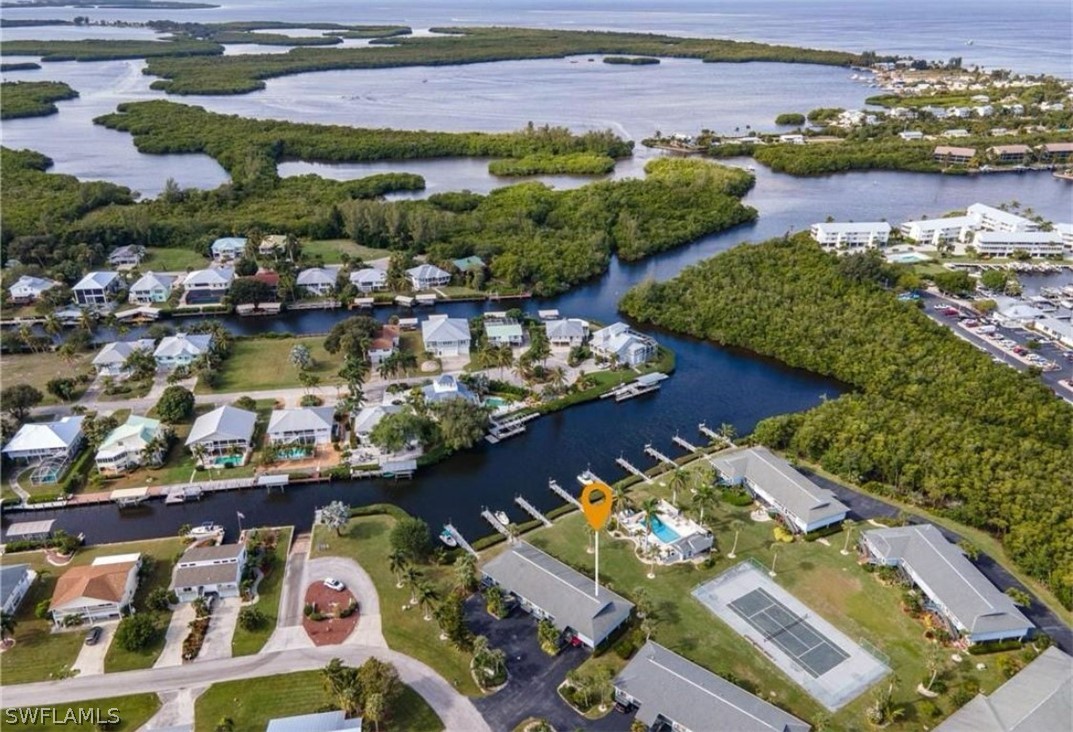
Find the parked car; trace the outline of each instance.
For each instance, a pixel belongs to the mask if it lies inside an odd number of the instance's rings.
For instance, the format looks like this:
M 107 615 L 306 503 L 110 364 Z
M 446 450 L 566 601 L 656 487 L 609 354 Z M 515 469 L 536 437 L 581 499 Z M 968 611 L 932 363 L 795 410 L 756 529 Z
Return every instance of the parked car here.
M 88 646 L 92 646 L 97 644 L 103 632 L 101 626 L 95 626 L 90 628 L 86 635 L 84 643 Z
M 346 585 L 341 580 L 329 577 L 323 580 L 323 585 L 337 592 L 341 592 L 346 589 Z

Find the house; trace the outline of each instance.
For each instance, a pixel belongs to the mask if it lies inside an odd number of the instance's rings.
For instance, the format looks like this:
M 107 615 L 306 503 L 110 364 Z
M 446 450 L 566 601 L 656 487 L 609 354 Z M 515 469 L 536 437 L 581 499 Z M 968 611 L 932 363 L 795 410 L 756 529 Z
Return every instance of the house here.
M 33 581 L 36 577 L 36 573 L 26 564 L 0 566 L 0 609 L 6 615 L 14 615 L 18 607 Z
M 606 587 L 595 587 L 592 579 L 578 572 L 528 543 L 519 541 L 485 564 L 482 570 L 483 576 L 517 598 L 521 607 L 538 619 L 547 619 L 562 631 L 571 633 L 588 648 L 595 649 L 631 616 L 634 605 Z
M 451 274 L 440 268 L 430 264 L 425 263 L 407 270 L 407 274 L 414 290 L 419 291 L 449 284 L 451 278 Z
M 946 164 L 957 164 L 962 165 L 970 163 L 974 158 L 976 154 L 976 148 L 947 146 L 937 146 L 933 152 L 933 160 Z
M 988 156 L 1000 163 L 1014 163 L 1023 164 L 1027 162 L 1031 153 L 1031 149 L 1028 145 L 1020 144 L 1013 144 L 1009 145 L 992 146 L 987 149 Z
M 242 237 L 225 237 L 217 239 L 212 243 L 211 248 L 212 256 L 215 261 L 223 263 L 232 261 L 240 258 L 244 256 L 247 240 Z
M 979 203 L 975 203 L 969 206 L 966 213 L 974 222 L 974 227 L 985 231 L 1004 232 L 1010 233 L 1039 231 L 1039 224 L 1027 218 L 994 207 Z
M 198 459 L 199 464 L 205 467 L 233 467 L 243 465 L 251 450 L 257 415 L 252 412 L 225 405 L 197 418 L 192 427 L 185 444 Z
M 706 732 L 716 729 L 738 732 L 809 732 L 809 724 L 654 642 L 648 641 L 613 681 L 616 702 L 637 707 L 636 719 L 648 729 L 672 729 L 678 732 Z
M 1068 730 L 1073 719 L 1073 659 L 1055 646 L 1050 646 L 989 696 L 981 693 L 955 712 L 935 728 L 935 732 L 1033 732 L 1045 730 Z
M 1062 240 L 1066 255 L 1073 257 L 1073 224 L 1069 223 L 1055 223 L 1053 228 L 1060 236 Z
M 33 302 L 40 298 L 45 291 L 61 284 L 55 280 L 23 275 L 9 288 L 12 304 L 24 304 Z
M 343 710 L 333 711 L 271 719 L 267 725 L 266 732 L 362 732 L 362 717 L 346 719 Z
M 334 290 L 337 279 L 336 273 L 331 270 L 323 268 L 310 268 L 300 271 L 296 279 L 296 286 L 305 293 L 314 297 L 326 297 L 331 295 Z
M 470 351 L 471 339 L 468 320 L 461 318 L 451 318 L 446 315 L 433 315 L 421 323 L 423 345 L 426 351 L 438 357 L 451 356 L 466 356 Z
M 545 331 L 550 345 L 558 347 L 574 347 L 582 345 L 589 336 L 590 325 L 586 320 L 574 318 L 549 320 L 545 322 Z
M 1007 128 L 1003 127 L 995 127 L 990 130 L 990 135 L 994 137 L 998 137 L 1005 136 L 1012 134 Z
M 1054 143 L 1045 143 L 1038 148 L 1041 160 L 1055 162 L 1067 162 L 1073 154 L 1073 142 L 1056 142 Z
M 177 277 L 173 276 L 149 272 L 138 279 L 131 287 L 129 293 L 129 301 L 141 304 L 149 304 L 166 302 L 170 296 Z
M 973 108 L 975 114 L 980 117 L 988 117 L 994 114 L 994 107 L 989 104 L 983 104 L 985 105 L 980 105 Z
M 656 341 L 631 329 L 624 323 L 618 322 L 592 333 L 590 347 L 596 355 L 629 367 L 637 367 L 656 357 L 658 350 Z
M 1073 322 L 1048 316 L 1037 320 L 1033 324 L 1034 329 L 1039 333 L 1047 337 L 1055 340 L 1070 348 L 1073 348 Z
M 124 267 L 133 267 L 139 265 L 146 254 L 146 248 L 139 245 L 126 245 L 113 250 L 108 256 L 108 263 L 112 266 L 117 268 Z
M 4 533 L 4 542 L 10 542 L 19 540 L 42 541 L 48 539 L 53 536 L 53 527 L 56 522 L 55 518 L 42 520 L 24 521 L 10 524 Z
M 920 140 L 924 139 L 924 135 L 922 131 L 908 130 L 899 133 L 899 137 L 906 141 L 913 141 Z
M 81 622 L 95 622 L 120 618 L 124 609 L 131 605 L 138 583 L 138 573 L 141 563 L 140 553 L 97 557 L 92 564 L 70 568 L 58 578 L 49 607 L 54 623 L 58 626 L 66 625 L 67 618 L 80 618 Z
M 1024 105 L 1020 103 L 1015 103 L 1011 104 L 1006 104 L 1002 106 L 1003 110 L 1014 116 L 1020 116 L 1024 115 L 1025 109 Z
M 444 374 L 433 379 L 432 383 L 422 388 L 422 393 L 427 404 L 433 404 L 454 399 L 463 399 L 477 404 L 478 399 L 469 389 L 452 375 Z
M 188 366 L 209 353 L 213 344 L 213 336 L 209 334 L 194 334 L 179 333 L 162 339 L 153 354 L 158 366 L 165 369 L 172 369 L 182 366 Z
M 971 136 L 967 130 L 958 128 L 956 129 L 950 129 L 943 132 L 941 136 L 945 138 L 966 138 Z
M 234 269 L 229 267 L 221 267 L 191 271 L 185 278 L 182 283 L 188 294 L 193 293 L 197 294 L 212 293 L 224 294 L 230 287 L 235 277 Z
M 377 405 L 363 408 L 352 418 L 352 431 L 361 445 L 369 445 L 369 435 L 376 426 L 385 416 L 401 412 L 403 407 L 396 405 Z
M 842 522 L 850 509 L 838 500 L 830 490 L 821 487 L 797 471 L 787 462 L 763 446 L 722 453 L 710 462 L 725 483 L 745 487 L 770 508 L 782 516 L 788 528 L 793 531 L 807 533 Z
M 968 107 L 952 107 L 948 109 L 947 117 L 966 118 L 971 116 L 973 112 L 972 108 Z
M 258 246 L 258 254 L 261 256 L 271 256 L 286 250 L 287 246 L 287 235 L 272 234 L 263 236 Z
M 273 298 L 277 297 L 280 279 L 280 275 L 276 272 L 272 271 L 261 270 L 255 274 L 241 279 L 246 279 L 259 282 L 265 285 Z
M 116 272 L 106 271 L 96 271 L 89 273 L 72 288 L 76 301 L 79 305 L 104 305 L 117 294 L 122 286 L 122 281 Z
M 524 341 L 524 331 L 521 324 L 514 320 L 506 320 L 496 321 L 485 318 L 484 323 L 485 336 L 488 343 L 498 346 L 521 346 Z
M 273 410 L 270 417 L 265 440 L 270 444 L 311 446 L 328 444 L 332 441 L 335 430 L 335 407 L 304 407 L 295 409 Z
M 1058 111 L 1064 111 L 1064 102 L 1044 102 L 1039 104 L 1039 108 L 1041 112 Z
M 876 248 L 887 244 L 891 231 L 891 225 L 886 222 L 827 222 L 813 224 L 810 230 L 811 236 L 822 246 L 825 251 L 841 253 L 847 253 Z
M 779 142 L 787 144 L 802 145 L 807 144 L 803 134 L 797 134 L 791 133 L 789 134 L 784 134 L 779 136 Z
M 966 639 L 969 644 L 1008 639 L 1023 639 L 1031 634 L 1035 626 L 1017 609 L 1011 598 L 996 588 L 966 557 L 960 548 L 948 541 L 933 524 L 918 525 L 866 530 L 861 533 L 860 547 L 866 561 L 877 565 L 897 567 L 928 597 L 928 605 L 948 620 L 952 634 Z
M 903 238 L 918 244 L 935 246 L 964 240 L 968 233 L 974 229 L 975 223 L 973 219 L 967 216 L 919 220 L 903 222 L 899 228 Z
M 972 243 L 979 254 L 1000 257 L 1008 257 L 1017 252 L 1025 252 L 1031 257 L 1062 257 L 1064 253 L 1064 246 L 1061 235 L 1057 232 L 1021 232 L 977 231 Z
M 117 475 L 146 464 L 152 465 L 161 463 L 167 446 L 164 429 L 160 421 L 131 414 L 123 425 L 116 427 L 103 441 L 96 452 L 95 461 L 99 472 L 105 475 Z
M 484 261 L 479 257 L 474 255 L 459 259 L 455 259 L 451 262 L 455 269 L 464 273 L 472 271 L 479 271 L 485 269 L 486 265 Z
M 391 356 L 399 346 L 399 337 L 400 329 L 398 325 L 393 325 L 388 324 L 382 326 L 376 337 L 371 340 L 368 349 L 368 356 L 371 364 L 375 366 L 379 364 Z
M 351 272 L 349 276 L 350 282 L 361 292 L 365 293 L 386 290 L 388 278 L 386 271 L 372 267 L 368 267 Z
M 126 377 L 129 373 L 125 365 L 132 354 L 139 351 L 147 353 L 153 353 L 156 343 L 151 339 L 140 339 L 135 341 L 120 341 L 107 343 L 94 358 L 92 363 L 100 376 L 110 376 L 114 378 Z
M 27 461 L 40 460 L 60 460 L 72 458 L 78 451 L 83 441 L 83 434 L 81 428 L 83 416 L 67 416 L 56 421 L 45 423 L 25 423 L 3 449 L 3 453 L 10 459 Z
M 173 568 L 170 590 L 176 593 L 180 602 L 189 602 L 206 595 L 215 595 L 221 598 L 239 597 L 243 570 L 247 558 L 245 543 L 211 546 L 192 546 L 186 549 Z

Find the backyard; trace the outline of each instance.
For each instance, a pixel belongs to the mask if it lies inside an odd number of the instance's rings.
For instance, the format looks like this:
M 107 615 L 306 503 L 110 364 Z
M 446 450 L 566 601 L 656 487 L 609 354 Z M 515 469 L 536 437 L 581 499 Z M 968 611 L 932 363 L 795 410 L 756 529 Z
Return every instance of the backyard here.
M 94 732 L 105 727 L 92 723 L 78 724 L 71 722 L 64 722 L 68 710 L 73 710 L 76 716 L 80 710 L 98 709 L 102 722 L 110 718 L 110 710 L 115 709 L 120 721 L 106 728 L 114 732 L 135 732 L 159 709 L 161 702 L 156 694 L 148 693 L 127 696 L 90 700 L 75 703 L 50 705 L 54 718 L 62 721 L 57 722 L 37 721 L 31 722 L 29 717 L 18 716 L 20 724 L 26 718 L 25 726 L 39 732 Z M 4 721 L 10 721 L 8 708 L 2 711 Z M 25 713 L 39 712 L 40 708 L 33 708 Z
M 254 607 L 264 614 L 265 622 L 255 630 L 247 630 L 240 624 L 236 625 L 232 642 L 232 656 L 252 655 L 259 652 L 276 628 L 285 566 L 293 530 L 289 527 L 279 530 L 274 551 L 274 559 L 271 565 L 271 571 L 263 578 L 258 587 L 258 599 Z
M 27 384 L 36 388 L 45 396 L 40 405 L 51 405 L 62 403 L 47 391 L 47 383 L 54 378 L 72 378 L 82 374 L 93 374 L 91 363 L 95 353 L 88 352 L 75 354 L 70 361 L 66 361 L 56 353 L 50 351 L 41 353 L 23 354 L 10 354 L 0 355 L 0 371 L 3 375 L 4 385 Z M 85 385 L 79 385 L 75 399 L 85 391 Z
M 290 361 L 290 352 L 295 345 L 302 344 L 309 348 L 314 362 L 307 372 L 320 378 L 319 389 L 331 388 L 344 382 L 337 374 L 342 366 L 342 353 L 330 354 L 324 349 L 323 338 L 317 337 L 300 338 L 260 338 L 235 340 L 232 344 L 230 353 L 220 366 L 215 384 L 210 387 L 199 381 L 195 391 L 199 393 L 231 393 L 288 388 L 300 388 L 299 371 Z

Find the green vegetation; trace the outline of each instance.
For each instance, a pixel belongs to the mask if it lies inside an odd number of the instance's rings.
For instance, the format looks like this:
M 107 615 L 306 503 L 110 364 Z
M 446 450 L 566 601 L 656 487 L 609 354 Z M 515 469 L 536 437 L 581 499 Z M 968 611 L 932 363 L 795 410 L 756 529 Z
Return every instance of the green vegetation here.
M 5 73 L 19 71 L 37 70 L 41 68 L 40 64 L 33 62 L 14 62 L 12 63 L 0 63 L 0 73 Z M 0 27 L 10 27 L 5 24 L 0 23 Z
M 296 388 L 302 386 L 299 377 L 301 372 L 289 363 L 289 354 L 295 345 L 306 345 L 314 361 L 304 372 L 317 376 L 320 380 L 320 386 L 330 387 L 344 383 L 338 374 L 342 365 L 343 354 L 329 354 L 324 347 L 323 339 L 318 337 L 300 338 L 254 338 L 234 340 L 230 352 L 217 371 L 217 376 L 211 386 L 202 384 L 200 380 L 196 389 L 197 393 L 236 393 L 287 388 Z
M 329 240 L 302 241 L 302 252 L 311 258 L 319 258 L 326 264 L 338 264 L 344 261 L 344 255 L 352 261 L 357 260 L 364 262 L 390 257 L 391 251 L 386 249 L 376 249 L 358 244 L 346 239 L 333 239 Z
M 91 700 L 64 704 L 50 704 L 55 722 L 42 720 L 39 708 L 7 709 L 0 710 L 0 714 L 6 722 L 15 719 L 38 732 L 94 732 L 101 729 L 107 729 L 116 732 L 133 732 L 141 728 L 157 711 L 162 703 L 156 693 L 146 693 L 133 695 Z M 111 710 L 116 710 L 117 722 L 106 727 L 92 722 L 77 724 L 79 712 L 89 709 L 98 709 L 102 723 L 111 718 Z M 39 716 L 35 719 L 30 715 L 36 712 Z
M 35 388 L 45 396 L 39 404 L 48 405 L 61 403 L 56 397 L 47 391 L 47 383 L 54 379 L 65 377 L 77 377 L 93 374 L 91 362 L 94 354 L 81 352 L 69 355 L 66 360 L 53 352 L 48 352 L 13 354 L 0 354 L 0 372 L 2 372 L 5 385 L 26 384 Z
M 763 420 L 753 435 L 758 441 L 802 456 L 874 493 L 893 495 L 997 536 L 1023 571 L 1048 585 L 1066 608 L 1073 603 L 1073 535 L 1067 530 L 1073 520 L 1073 464 L 1067 459 L 1073 446 L 1073 410 L 1032 377 L 992 363 L 991 359 L 883 288 L 900 276 L 878 257 L 860 255 L 835 259 L 802 237 L 739 248 L 690 268 L 669 283 L 646 283 L 632 290 L 621 304 L 627 314 L 674 330 L 749 349 L 845 382 L 858 390 L 803 413 Z
M 78 97 L 78 92 L 64 82 L 5 82 L 0 85 L 0 119 L 8 119 L 51 115 L 59 111 L 54 102 Z
M 290 23 L 279 21 L 239 21 L 216 23 L 191 23 L 164 20 L 166 21 L 150 21 L 147 25 L 158 32 L 179 35 L 187 38 L 226 44 L 239 44 L 250 43 L 264 45 L 301 46 L 321 46 L 340 44 L 344 38 L 379 38 L 408 35 L 413 31 L 407 26 L 348 25 L 333 23 Z M 262 31 L 295 29 L 299 28 L 325 31 L 321 36 L 297 36 L 280 33 L 266 33 Z
M 798 113 L 782 113 L 777 116 L 775 120 L 775 125 L 796 126 L 805 125 L 806 119 L 805 115 Z
M 262 615 L 262 621 L 254 627 L 248 628 L 241 623 L 236 626 L 232 641 L 232 656 L 252 655 L 259 652 L 267 641 L 276 627 L 287 555 L 290 547 L 292 529 L 288 528 L 280 530 L 270 551 L 272 558 L 262 562 L 262 571 L 268 570 L 258 587 L 258 599 L 255 605 L 249 606 L 257 609 Z M 268 530 L 260 529 L 258 534 Z
M 660 64 L 660 59 L 651 57 L 636 57 L 614 56 L 605 56 L 602 60 L 604 64 L 617 65 L 656 65 Z
M 163 271 L 180 272 L 186 270 L 193 270 L 205 268 L 208 264 L 207 258 L 196 252 L 189 249 L 175 248 L 167 248 L 149 247 L 145 259 L 141 261 L 140 269 L 144 271 Z
M 71 61 L 96 61 L 166 57 L 221 56 L 224 47 L 216 43 L 189 40 L 153 41 L 84 39 L 71 41 L 63 40 L 42 41 L 30 40 L 13 40 L 0 43 L 0 56 L 40 56 L 42 60 L 48 62 Z
M 508 159 L 492 161 L 489 165 L 489 172 L 497 176 L 568 175 L 604 175 L 614 171 L 615 159 L 606 155 L 591 153 L 572 153 L 563 155 L 535 154 L 518 159 Z
M 648 34 L 508 28 L 454 28 L 432 28 L 441 35 L 376 39 L 372 48 L 346 48 L 340 49 L 300 48 L 285 54 L 271 55 L 226 56 L 209 61 L 186 58 L 151 58 L 146 74 L 162 77 L 151 86 L 173 94 L 241 94 L 264 88 L 264 80 L 286 75 L 333 69 L 381 68 L 415 65 L 436 66 L 538 58 L 560 58 L 581 54 L 622 54 L 700 59 L 709 62 L 736 62 L 763 61 L 824 64 L 846 66 L 859 60 L 857 54 L 724 40 L 687 38 Z M 48 47 L 48 43 L 39 43 L 36 47 Z

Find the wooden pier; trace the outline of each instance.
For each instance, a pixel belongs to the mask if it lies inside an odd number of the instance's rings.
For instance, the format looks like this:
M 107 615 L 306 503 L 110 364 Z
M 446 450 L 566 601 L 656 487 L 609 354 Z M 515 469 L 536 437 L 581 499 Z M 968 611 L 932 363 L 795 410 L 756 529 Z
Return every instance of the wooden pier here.
M 451 523 L 444 524 L 444 529 L 453 537 L 460 547 L 474 556 L 478 556 L 478 553 Z
M 563 489 L 554 479 L 549 479 L 548 484 L 550 490 L 562 498 L 567 502 L 572 504 L 576 507 L 580 509 L 581 505 L 578 499 L 568 492 Z
M 700 448 L 692 444 L 677 434 L 672 437 L 672 441 L 688 452 L 695 453 L 701 452 Z
M 672 467 L 678 467 L 677 463 L 655 448 L 649 443 L 644 446 L 644 452 L 655 459 Z
M 497 532 L 508 538 L 512 536 L 509 528 L 496 519 L 492 512 L 486 508 L 481 511 L 481 516 L 492 525 Z
M 184 486 L 174 485 L 168 488 L 165 497 L 165 505 L 172 505 L 181 504 L 189 500 L 200 500 L 203 496 L 203 491 L 201 487 L 197 485 Z
M 490 423 L 489 433 L 485 436 L 485 440 L 491 444 L 496 444 L 505 439 L 524 433 L 527 430 L 525 424 L 541 415 L 537 412 L 533 412 L 522 416 L 507 419 L 502 422 L 498 422 L 493 419 Z
M 552 524 L 551 520 L 549 519 L 520 495 L 515 497 L 515 503 L 536 519 L 540 521 L 546 526 L 550 527 Z
M 627 472 L 642 479 L 648 484 L 652 484 L 653 480 L 642 471 L 634 466 L 622 457 L 616 458 L 616 463 Z

